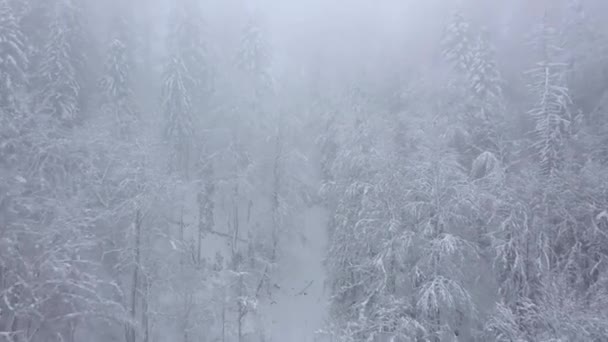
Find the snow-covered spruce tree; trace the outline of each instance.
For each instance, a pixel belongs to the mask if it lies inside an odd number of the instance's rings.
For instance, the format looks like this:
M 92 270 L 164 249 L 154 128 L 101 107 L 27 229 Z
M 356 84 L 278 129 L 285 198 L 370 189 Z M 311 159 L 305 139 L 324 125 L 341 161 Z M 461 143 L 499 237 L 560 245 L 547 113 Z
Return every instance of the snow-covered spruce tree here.
M 103 254 L 102 261 L 106 271 L 118 291 L 114 299 L 124 308 L 125 314 L 124 321 L 120 327 L 126 341 L 133 342 L 144 339 L 150 332 L 149 320 L 150 314 L 148 307 L 150 299 L 150 287 L 153 279 L 149 261 L 152 237 L 159 232 L 151 230 L 153 225 L 151 203 L 166 184 L 166 175 L 161 179 L 155 177 L 155 171 L 145 159 L 149 146 L 135 140 L 135 132 L 130 136 L 117 136 L 119 127 L 113 124 L 104 129 L 100 129 L 99 122 L 93 120 L 82 128 L 89 142 L 88 150 L 94 151 L 94 157 L 90 163 L 88 173 L 90 178 L 89 183 L 90 211 L 99 213 L 95 222 L 95 236 L 104 243 L 99 245 Z M 121 163 L 114 162 L 122 159 Z
M 477 29 L 466 19 L 462 10 L 458 10 L 453 15 L 443 35 L 442 44 L 442 54 L 445 59 L 463 80 L 469 90 L 469 94 L 475 105 L 482 112 L 480 118 L 485 118 L 492 110 L 495 111 L 499 108 L 490 108 L 491 105 L 498 106 L 502 99 L 502 80 L 494 59 L 493 50 L 486 29 Z
M 466 19 L 461 9 L 459 9 L 453 13 L 451 19 L 444 32 L 441 44 L 442 46 L 442 53 L 445 59 L 456 69 L 462 72 L 470 71 L 473 60 L 473 53 L 476 42 L 475 35 L 473 34 L 470 22 Z
M 162 105 L 165 118 L 164 136 L 170 145 L 172 150 L 171 154 L 170 169 L 188 177 L 194 134 L 194 119 L 200 106 L 196 99 L 199 99 L 204 92 L 207 73 L 208 62 L 206 58 L 206 48 L 202 38 L 202 21 L 197 3 L 189 0 L 181 0 L 176 3 L 172 13 L 167 43 L 169 54 L 168 60 L 164 66 L 163 79 Z
M 494 265 L 499 288 L 499 303 L 493 316 L 486 323 L 486 329 L 492 336 L 500 341 L 509 338 L 516 340 L 533 337 L 538 323 L 538 316 L 539 310 L 538 303 L 541 292 L 540 285 L 541 261 L 541 243 L 537 228 L 535 224 L 533 210 L 528 203 L 526 194 L 535 193 L 528 183 L 527 192 L 506 191 L 500 195 L 501 199 L 500 211 L 503 218 L 498 228 L 493 235 L 493 246 L 495 250 L 495 258 Z
M 83 94 L 82 89 L 84 65 L 85 61 L 83 32 L 80 3 L 72 0 L 55 0 L 48 5 L 49 10 L 50 26 L 46 43 L 43 49 L 39 52 L 37 72 L 35 76 L 36 84 L 40 85 L 36 107 L 38 111 L 66 125 L 71 126 L 82 120 L 82 114 Z
M 245 103 L 253 106 L 253 108 L 259 110 L 261 105 L 262 98 L 268 95 L 272 92 L 273 83 L 270 73 L 271 56 L 269 54 L 269 46 L 261 26 L 260 19 L 254 14 L 249 14 L 248 20 L 242 32 L 236 58 L 236 66 L 242 72 L 243 80 L 248 89 L 244 89 Z
M 413 298 L 415 302 L 416 317 L 427 330 L 432 340 L 441 341 L 459 338 L 470 338 L 475 335 L 476 312 L 470 289 L 471 283 L 468 276 L 470 269 L 461 266 L 468 264 L 473 265 L 477 258 L 477 247 L 469 240 L 476 237 L 472 230 L 475 217 L 475 188 L 468 182 L 467 177 L 456 161 L 454 153 L 432 143 L 424 152 L 416 157 L 416 162 L 405 168 L 406 179 L 412 180 L 403 189 L 408 194 L 404 200 L 404 225 L 412 227 L 410 233 L 415 242 L 409 248 L 412 280 L 411 287 L 416 294 Z
M 102 105 L 103 109 L 116 123 L 122 137 L 128 137 L 137 119 L 137 111 L 133 99 L 133 63 L 131 51 L 132 47 L 128 46 L 128 37 L 123 17 L 116 18 L 116 28 L 117 32 L 113 34 L 106 53 L 106 60 L 104 66 L 104 73 L 100 81 L 100 86 L 102 93 Z
M 39 115 L 27 131 L 20 132 L 20 138 L 24 143 L 12 147 L 20 156 L 12 161 L 10 174 L 18 178 L 8 193 L 16 197 L 1 200 L 13 214 L 5 218 L 6 238 L 3 249 L 9 255 L 18 258 L 2 260 L 11 266 L 11 272 L 2 272 L 2 293 L 13 293 L 2 309 L 2 329 L 7 328 L 1 335 L 17 340 L 73 340 L 76 333 L 83 328 L 111 322 L 121 324 L 127 320 L 121 305 L 112 297 L 118 292 L 113 283 L 106 279 L 96 256 L 100 242 L 94 234 L 95 221 L 106 212 L 93 205 L 91 199 L 95 197 L 91 185 L 96 170 L 89 145 L 73 137 L 57 136 L 54 125 L 47 125 L 46 118 L 72 127 L 79 119 L 80 84 L 78 80 L 82 49 L 78 36 L 82 33 L 78 24 L 79 16 L 78 9 L 68 2 L 51 1 L 42 6 L 44 16 L 53 22 L 46 43 L 36 54 L 32 86 L 37 90 L 35 98 L 27 98 Z M 13 90 L 18 90 L 19 84 L 12 83 Z M 20 117 L 21 125 L 26 122 Z M 0 49 L 7 52 L 12 49 Z M 13 69 L 2 69 L 8 72 Z
M 501 190 L 497 216 L 502 221 L 493 236 L 496 255 L 494 264 L 499 287 L 499 302 L 494 313 L 486 323 L 487 336 L 501 341 L 540 340 L 594 341 L 606 331 L 606 312 L 603 308 L 606 300 L 606 293 L 599 289 L 604 286 L 606 270 L 602 264 L 606 249 L 602 247 L 605 237 L 601 231 L 605 226 L 606 221 L 597 219 L 604 213 L 598 207 L 606 206 L 588 198 L 602 198 L 607 186 L 595 176 L 599 165 L 592 163 L 582 168 L 576 175 L 558 174 L 560 182 L 547 183 L 543 174 L 532 170 L 513 177 L 510 181 L 511 187 Z
M 128 313 L 129 320 L 123 327 L 124 339 L 129 342 L 147 341 L 152 331 L 150 306 L 155 304 L 151 293 L 155 277 L 151 265 L 153 259 L 150 252 L 153 241 L 153 235 L 150 198 L 166 183 L 167 179 L 155 179 L 150 164 L 146 163 L 145 153 L 148 147 L 141 137 L 142 122 L 138 121 L 138 109 L 135 103 L 134 94 L 135 63 L 134 54 L 135 33 L 130 22 L 134 15 L 127 6 L 122 6 L 115 2 L 112 6 L 112 25 L 109 29 L 106 49 L 105 61 L 99 82 L 101 114 L 100 120 L 91 120 L 92 127 L 105 123 L 109 124 L 106 134 L 102 139 L 106 141 L 105 151 L 100 151 L 98 164 L 106 173 L 98 192 L 100 198 L 107 197 L 104 204 L 115 211 L 114 218 L 117 222 L 105 221 L 104 237 L 108 250 L 105 265 L 121 291 L 120 301 Z M 111 160 L 124 160 L 118 166 Z
M 173 56 L 169 62 L 165 65 L 163 85 L 163 106 L 166 123 L 165 122 L 164 136 L 171 145 L 172 151 L 172 157 L 170 163 L 170 170 L 186 174 L 189 167 L 189 160 L 194 131 L 191 95 L 189 89 L 188 82 L 192 81 L 184 64 L 182 59 L 178 56 Z
M 403 340 L 425 336 L 424 328 L 416 321 L 410 298 L 404 294 L 400 281 L 403 277 L 399 257 L 402 251 L 402 240 L 398 197 L 392 197 L 401 190 L 391 189 L 390 175 L 384 172 L 388 165 L 379 149 L 379 122 L 366 118 L 356 120 L 354 126 L 342 131 L 347 134 L 337 136 L 340 145 L 349 148 L 339 148 L 332 166 L 333 184 L 324 185 L 326 191 L 331 191 L 336 199 L 334 214 L 329 226 L 330 242 L 326 263 L 329 273 L 328 283 L 332 291 L 331 312 L 331 322 L 328 333 L 341 341 Z
M 383 234 L 384 217 L 375 179 L 377 156 L 372 146 L 373 142 L 369 130 L 368 122 L 358 119 L 355 127 L 342 143 L 350 148 L 342 148 L 335 161 L 332 169 L 336 182 L 334 187 L 338 200 L 336 209 L 332 222 L 334 226 L 330 228 L 330 244 L 327 259 L 327 264 L 330 277 L 329 282 L 333 296 L 331 307 L 335 333 L 341 334 L 342 330 L 350 330 L 350 338 L 365 339 L 381 332 L 369 326 L 364 322 L 368 307 L 365 301 L 373 298 L 374 290 L 380 290 L 378 280 L 382 279 L 379 268 L 373 262 L 378 253 L 379 244 L 383 239 L 378 236 Z
M 39 340 L 54 338 L 66 340 L 73 339 L 75 331 L 85 324 L 95 324 L 110 317 L 121 320 L 125 317 L 119 304 L 105 295 L 113 292 L 112 285 L 102 275 L 100 264 L 88 256 L 96 254 L 95 246 L 99 243 L 91 233 L 93 217 L 98 213 L 89 206 L 91 163 L 84 144 L 70 138 L 48 135 L 55 125 L 47 125 L 43 116 L 31 122 L 20 116 L 17 121 L 22 126 L 28 125 L 27 130 L 19 130 L 19 141 L 8 141 L 13 152 L 18 152 L 14 159 L 8 158 L 12 164 L 8 174 L 18 178 L 8 191 L 9 197 L 1 200 L 12 214 L 4 219 L 6 242 L 3 246 L 6 255 L 15 257 L 2 260 L 12 268 L 9 273 L 3 272 L 2 293 L 13 293 L 3 308 L 2 327 L 7 329 L 8 338 L 18 340 L 24 339 Z M 36 110 L 67 125 L 72 125 L 75 121 L 71 114 L 76 114 L 77 100 L 67 85 L 73 85 L 69 80 L 75 75 L 71 58 L 72 40 L 66 37 L 75 32 L 68 29 L 74 27 L 68 4 L 52 2 L 46 9 L 52 9 L 44 14 L 55 19 L 50 38 L 37 60 L 36 86 L 40 86 L 37 98 L 23 98 L 31 102 Z M 1 60 L 10 63 L 1 71 L 9 73 L 16 71 L 10 65 L 16 66 L 24 61 L 18 56 L 2 56 Z M 10 45 L 0 49 L 9 54 L 24 46 L 13 40 L 14 35 L 1 41 Z M 18 80 L 7 74 L 3 81 L 11 82 L 11 91 L 20 91 Z M 12 100 L 15 96 L 6 96 Z
M 454 132 L 453 104 L 444 97 L 444 89 L 426 88 L 425 83 L 413 81 L 419 85 L 410 91 L 407 112 L 400 118 L 402 131 L 395 131 L 393 140 L 394 150 L 389 158 L 390 162 L 387 189 L 399 223 L 393 235 L 393 248 L 396 260 L 396 286 L 400 294 L 406 298 L 411 311 L 411 315 L 425 330 L 424 337 L 431 341 L 474 340 L 479 332 L 478 325 L 487 308 L 480 299 L 488 282 L 484 277 L 474 278 L 475 274 L 491 269 L 487 261 L 478 255 L 485 255 L 483 248 L 487 245 L 485 233 L 491 212 L 486 204 L 487 198 L 481 184 L 491 182 L 500 167 L 490 152 L 487 157 L 472 163 L 475 168 L 475 176 L 471 177 L 461 165 L 459 151 L 452 149 Z M 430 118 L 428 103 L 437 102 L 437 112 L 446 114 Z
M 209 61 L 209 53 L 206 40 L 206 33 L 204 29 L 204 22 L 199 2 L 195 0 L 180 0 L 175 3 L 170 20 L 170 28 L 168 37 L 167 48 L 171 54 L 180 58 L 189 74 L 191 80 L 188 86 L 193 88 L 189 90 L 198 97 L 205 95 L 205 92 L 209 91 L 211 71 Z
M 24 156 L 14 162 L 10 175 L 17 177 L 4 205 L 8 205 L 10 215 L 4 218 L 6 240 L 3 240 L 3 263 L 10 263 L 11 271 L 3 274 L 3 289 L 16 295 L 9 299 L 9 308 L 3 307 L 2 320 L 7 319 L 9 324 L 2 327 L 9 327 L 17 339 L 28 337 L 33 340 L 62 339 L 68 341 L 73 340 L 75 334 L 94 326 L 108 324 L 120 326 L 129 320 L 118 298 L 120 291 L 112 281 L 106 278 L 100 262 L 103 242 L 99 234 L 98 224 L 115 219 L 120 204 L 111 202 L 107 208 L 108 183 L 97 187 L 100 178 L 104 180 L 114 179 L 114 173 L 104 168 L 101 172 L 97 166 L 100 160 L 96 142 L 80 138 L 85 135 L 90 140 L 91 135 L 82 134 L 79 138 L 65 139 L 51 139 L 37 132 L 26 135 L 28 142 L 20 152 Z M 19 257 L 12 261 L 10 256 Z
M 538 159 L 545 174 L 552 175 L 562 166 L 564 149 L 570 134 L 573 118 L 570 111 L 572 103 L 566 81 L 567 65 L 564 60 L 561 38 L 556 29 L 550 26 L 545 16 L 534 32 L 532 40 L 533 48 L 539 59 L 535 67 L 526 73 L 530 78 L 529 87 L 535 103 L 532 109 L 528 112 L 535 122 L 534 139 L 534 144 L 538 152 Z
M 467 72 L 467 77 L 472 94 L 475 106 L 479 108 L 480 112 L 480 118 L 488 121 L 490 117 L 496 117 L 499 113 L 503 104 L 502 91 L 502 85 L 503 81 L 495 61 L 493 50 L 486 32 L 482 30 L 478 35 L 475 41 L 472 52 L 470 68 Z
M 563 338 L 567 340 L 594 340 L 603 335 L 608 327 L 607 311 L 604 304 L 608 298 L 605 291 L 606 274 L 607 270 L 602 261 L 606 258 L 608 250 L 605 246 L 607 237 L 603 232 L 608 226 L 608 221 L 605 216 L 607 183 L 600 175 L 604 173 L 602 165 L 595 162 L 588 162 L 580 168 L 569 169 L 552 191 L 550 206 L 550 229 L 556 232 L 550 239 L 552 255 L 549 259 L 552 263 L 552 271 L 544 285 L 543 316 L 547 326 L 556 327 L 554 338 Z
M 468 90 L 469 101 L 480 113 L 473 113 L 479 119 L 485 119 L 495 113 L 499 108 L 491 108 L 500 106 L 502 99 L 502 79 L 496 64 L 493 50 L 488 33 L 485 29 L 476 29 L 466 18 L 462 10 L 458 10 L 453 15 L 443 35 L 442 44 L 442 55 L 459 77 Z
M 503 82 L 495 60 L 492 46 L 488 33 L 483 29 L 476 29 L 464 16 L 463 12 L 459 10 L 454 15 L 444 34 L 443 41 L 443 58 L 450 64 L 455 76 L 451 81 L 453 90 L 460 91 L 464 97 L 460 107 L 463 112 L 458 114 L 458 119 L 465 123 L 467 132 L 466 159 L 470 160 L 481 153 L 490 151 L 496 154 L 502 153 L 501 139 L 497 125 L 501 122 L 504 104 L 503 92 L 502 90 Z
M 451 144 L 457 149 L 459 162 L 467 169 L 476 167 L 475 162 L 482 155 L 501 156 L 500 138 L 497 132 L 497 120 L 500 116 L 500 107 L 502 103 L 500 76 L 495 66 L 490 45 L 487 38 L 465 18 L 464 12 L 460 9 L 453 16 L 445 31 L 441 42 L 443 49 L 442 53 L 443 61 L 447 63 L 448 71 L 438 76 L 445 81 L 446 86 L 436 89 L 438 87 L 411 89 L 410 92 L 424 94 L 430 98 L 439 99 L 438 104 L 448 115 Z
M 0 84 L 0 108 L 5 111 L 12 111 L 16 110 L 18 93 L 23 87 L 27 81 L 28 58 L 26 48 L 25 38 L 20 28 L 12 9 L 9 5 L 7 0 L 0 0 L 0 80 L 2 80 Z
M 568 50 L 569 35 L 565 36 L 566 50 L 562 42 L 562 32 L 548 25 L 546 16 L 533 34 L 534 57 L 540 60 L 535 68 L 528 72 L 532 80 L 530 85 L 536 104 L 529 112 L 536 125 L 533 138 L 542 174 L 535 172 L 535 165 L 528 165 L 523 172 L 509 179 L 510 188 L 500 194 L 504 214 L 495 241 L 497 255 L 495 264 L 500 288 L 500 305 L 486 326 L 493 337 L 502 340 L 593 340 L 603 328 L 602 319 L 586 321 L 589 316 L 603 317 L 604 313 L 596 308 L 589 310 L 589 296 L 599 295 L 590 301 L 601 302 L 604 295 L 589 290 L 591 284 L 597 284 L 602 270 L 599 261 L 603 251 L 592 247 L 600 238 L 595 235 L 594 220 L 596 204 L 588 202 L 585 198 L 598 198 L 593 193 L 602 186 L 598 183 L 589 187 L 583 186 L 591 180 L 589 172 L 583 177 L 573 175 L 589 167 L 598 168 L 587 158 L 580 164 L 566 152 L 571 148 L 570 138 L 577 118 L 571 114 L 570 81 L 567 77 L 573 65 L 567 63 L 573 56 Z M 556 300 L 559 296 L 569 300 Z M 559 313 L 570 312 L 566 316 Z

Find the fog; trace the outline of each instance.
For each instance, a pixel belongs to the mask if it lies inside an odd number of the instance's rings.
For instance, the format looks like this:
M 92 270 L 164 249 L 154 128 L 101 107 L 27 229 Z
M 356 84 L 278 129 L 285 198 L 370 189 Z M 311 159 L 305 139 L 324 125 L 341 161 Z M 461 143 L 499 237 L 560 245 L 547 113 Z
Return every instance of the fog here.
M 0 342 L 595 342 L 608 341 L 608 26 L 608 2 L 601 0 L 307 0 L 0 0 Z

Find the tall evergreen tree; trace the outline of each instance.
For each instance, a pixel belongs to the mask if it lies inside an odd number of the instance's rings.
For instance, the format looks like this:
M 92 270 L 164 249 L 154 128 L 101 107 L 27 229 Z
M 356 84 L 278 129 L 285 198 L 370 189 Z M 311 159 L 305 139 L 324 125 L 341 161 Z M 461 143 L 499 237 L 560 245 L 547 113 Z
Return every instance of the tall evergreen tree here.
M 459 9 L 453 13 L 450 21 L 444 32 L 441 44 L 442 46 L 442 53 L 445 59 L 457 70 L 465 72 L 471 69 L 471 67 L 473 60 L 473 53 L 476 42 L 470 23 L 465 17 L 461 9 Z
M 188 174 L 192 149 L 196 111 L 200 104 L 194 99 L 199 99 L 204 92 L 208 74 L 208 61 L 202 33 L 202 21 L 198 6 L 193 0 L 180 0 L 175 5 L 172 14 L 167 44 L 169 52 L 169 59 L 164 68 L 162 103 L 165 116 L 165 124 L 164 135 L 172 146 L 175 158 L 172 162 L 172 169 Z
M 110 43 L 104 68 L 104 75 L 100 82 L 102 93 L 103 107 L 113 118 L 117 123 L 123 136 L 129 135 L 137 118 L 137 113 L 133 101 L 132 78 L 132 64 L 129 58 L 128 48 L 123 41 L 118 38 L 114 38 Z
M 475 40 L 472 52 L 470 68 L 467 71 L 467 76 L 476 106 L 480 108 L 481 114 L 481 119 L 488 120 L 488 117 L 497 115 L 503 100 L 502 95 L 502 79 L 496 63 L 487 32 L 482 31 Z
M 504 106 L 504 101 L 502 88 L 503 82 L 494 57 L 492 45 L 488 33 L 483 29 L 475 29 L 460 9 L 454 15 L 444 34 L 443 42 L 443 57 L 451 66 L 454 72 L 453 89 L 465 96 L 460 109 L 464 112 L 459 114 L 457 108 L 451 109 L 457 113 L 458 124 L 464 123 L 467 133 L 467 144 L 464 159 L 468 162 L 482 153 L 490 151 L 497 155 L 502 151 L 501 140 L 498 126 L 501 122 Z
M 165 65 L 163 85 L 163 106 L 166 122 L 164 132 L 164 136 L 171 145 L 173 158 L 170 167 L 173 171 L 182 172 L 187 174 L 189 166 L 194 130 L 193 124 L 194 124 L 192 109 L 192 99 L 188 84 L 191 80 L 186 69 L 182 59 L 178 56 L 173 56 L 169 62 Z
M 69 126 L 74 124 L 82 119 L 83 91 L 83 75 L 85 63 L 84 44 L 82 33 L 82 11 L 80 3 L 72 0 L 56 0 L 49 4 L 50 27 L 46 44 L 40 52 L 39 63 L 35 82 L 40 82 L 38 110 L 43 113 Z
M 531 80 L 529 87 L 535 102 L 534 107 L 528 112 L 535 122 L 534 139 L 534 144 L 538 152 L 538 158 L 545 173 L 551 175 L 561 167 L 563 163 L 565 145 L 573 123 L 571 109 L 572 103 L 565 79 L 567 66 L 563 58 L 563 48 L 561 38 L 556 29 L 550 26 L 546 14 L 542 22 L 535 30 L 533 40 L 533 47 L 538 56 L 539 60 L 534 68 L 527 72 Z
M 239 47 L 236 58 L 236 63 L 238 68 L 243 74 L 245 83 L 250 89 L 246 90 L 246 101 L 251 103 L 254 108 L 259 108 L 262 98 L 270 94 L 273 86 L 270 71 L 271 56 L 269 54 L 269 46 L 267 38 L 264 34 L 259 18 L 256 17 L 251 13 L 241 34 Z

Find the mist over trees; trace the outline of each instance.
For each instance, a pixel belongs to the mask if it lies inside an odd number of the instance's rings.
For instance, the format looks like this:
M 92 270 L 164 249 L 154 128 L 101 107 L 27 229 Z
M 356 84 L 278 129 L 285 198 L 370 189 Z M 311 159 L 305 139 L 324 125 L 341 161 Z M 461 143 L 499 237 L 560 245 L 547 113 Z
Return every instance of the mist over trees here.
M 608 341 L 608 23 L 608 4 L 601 0 L 428 1 L 114 0 L 0 0 L 0 342 L 122 341 L 127 342 L 199 341 L 244 342 L 330 341 L 407 342 L 507 342 Z

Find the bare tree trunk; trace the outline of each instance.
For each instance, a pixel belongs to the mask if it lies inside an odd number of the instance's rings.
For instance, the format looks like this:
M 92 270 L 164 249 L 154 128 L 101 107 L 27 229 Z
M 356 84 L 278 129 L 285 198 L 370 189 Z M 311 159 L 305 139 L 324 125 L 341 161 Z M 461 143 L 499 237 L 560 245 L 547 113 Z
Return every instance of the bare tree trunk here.
M 184 300 L 183 305 L 184 317 L 182 318 L 183 322 L 183 342 L 188 342 L 189 340 L 189 322 L 192 296 L 191 295 L 184 292 Z
M 132 320 L 127 326 L 126 333 L 126 342 L 136 342 L 136 331 L 134 325 L 137 320 L 137 308 L 138 296 L 140 289 L 140 276 L 141 250 L 141 228 L 142 220 L 141 209 L 136 209 L 136 215 L 134 223 L 135 232 L 134 259 L 134 265 L 132 277 L 130 312 Z
M 198 234 L 197 241 L 197 254 L 196 261 L 197 265 L 201 265 L 201 260 L 203 233 L 203 229 L 204 229 L 203 225 L 200 221 L 200 218 L 199 220 Z M 200 211 L 198 215 L 201 215 Z
M 183 302 L 182 303 L 182 315 L 181 319 L 182 327 L 182 334 L 183 342 L 188 342 L 189 338 L 188 330 L 189 326 L 189 315 L 190 305 L 189 301 L 190 295 L 188 292 L 189 290 L 185 284 L 182 284 L 181 286 Z M 179 230 L 179 236 L 180 244 L 184 249 L 185 239 L 185 233 L 184 210 L 183 204 L 180 209 Z M 179 273 L 182 278 L 186 273 L 186 257 L 184 254 L 185 251 L 181 250 L 179 254 Z
M 238 288 L 239 286 L 238 294 L 239 298 L 238 303 L 238 318 L 237 322 L 238 328 L 238 342 L 242 342 L 242 330 L 243 320 L 247 312 L 245 307 L 241 298 L 243 297 L 243 282 L 244 280 L 242 275 L 240 275 L 239 278 L 239 283 Z
M 271 259 L 273 263 L 276 259 L 278 245 L 280 226 L 280 197 L 282 173 L 281 161 L 282 153 L 282 135 L 280 127 L 276 139 L 276 149 L 273 170 L 273 183 L 272 206 L 272 220 L 273 224 L 272 231 L 272 239 L 273 245 Z
M 142 300 L 142 318 L 141 316 L 143 335 L 143 342 L 149 342 L 150 331 L 149 322 L 149 307 L 148 305 L 150 289 L 150 281 L 149 276 L 145 276 L 143 282 L 143 289 L 144 289 L 141 300 Z
M 436 331 L 437 335 L 435 337 L 435 341 L 437 342 L 441 342 L 441 338 L 440 334 L 441 330 L 441 312 L 440 308 L 437 308 L 436 315 Z
M 75 334 L 77 326 L 77 321 L 71 321 L 68 325 L 68 339 L 66 339 L 70 342 L 74 342 L 75 340 Z
M 238 185 L 235 185 L 233 199 L 233 239 L 231 249 L 232 256 L 233 268 L 236 272 L 237 266 L 238 241 L 239 233 L 239 218 L 238 195 Z
M 198 231 L 197 252 L 197 263 L 199 266 L 202 261 L 202 242 L 205 232 L 212 232 L 214 225 L 214 205 L 213 198 L 215 191 L 214 172 L 212 163 L 210 157 L 206 157 L 199 165 L 200 170 L 199 177 L 200 184 L 197 196 L 197 200 L 199 211 Z
M 389 269 L 387 283 L 387 291 L 392 295 L 396 294 L 396 288 L 397 286 L 396 277 L 398 270 L 397 261 L 395 255 L 395 253 L 391 253 L 390 258 L 389 265 Z
M 233 206 L 233 239 L 231 248 L 232 256 L 232 270 L 237 273 L 240 265 L 240 257 L 238 249 L 239 233 L 240 226 L 239 217 L 239 213 L 238 196 L 239 192 L 238 185 L 235 185 L 234 189 Z M 243 276 L 239 274 L 237 289 L 237 330 L 238 342 L 242 342 L 242 320 L 246 313 L 242 302 L 243 292 Z
M 222 302 L 221 322 L 222 328 L 222 342 L 226 342 L 226 336 L 225 332 L 226 324 L 226 306 L 225 293 L 225 289 L 224 287 Z
M 19 338 L 18 330 L 19 326 L 18 317 L 15 316 L 17 315 L 13 315 L 12 321 L 10 324 L 10 331 L 9 331 L 12 335 L 12 342 L 18 342 L 22 339 Z
M 185 226 L 184 219 L 184 212 L 183 205 L 180 210 L 179 230 L 179 238 L 181 243 L 185 242 L 184 241 Z

